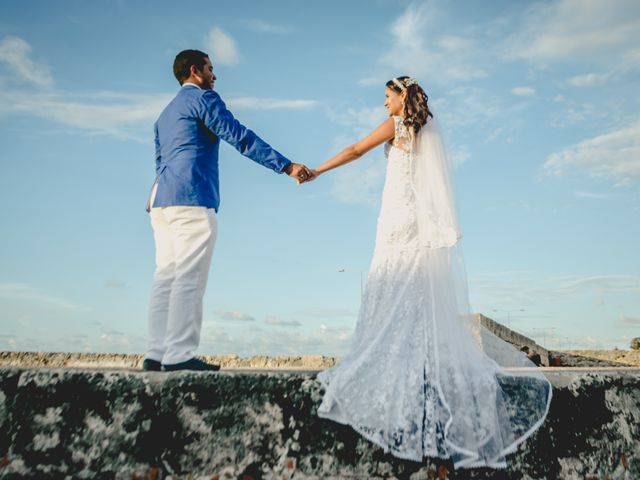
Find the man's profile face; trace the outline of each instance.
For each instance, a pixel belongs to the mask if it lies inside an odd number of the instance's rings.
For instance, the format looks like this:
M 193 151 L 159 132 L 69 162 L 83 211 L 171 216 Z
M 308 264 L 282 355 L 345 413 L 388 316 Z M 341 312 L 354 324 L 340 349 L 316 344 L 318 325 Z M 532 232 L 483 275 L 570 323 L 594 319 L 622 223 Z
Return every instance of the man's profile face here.
M 201 71 L 196 69 L 197 73 L 196 77 L 199 82 L 199 87 L 206 90 L 213 89 L 214 83 L 217 78 L 214 74 L 212 64 L 209 58 L 205 58 L 205 63 Z

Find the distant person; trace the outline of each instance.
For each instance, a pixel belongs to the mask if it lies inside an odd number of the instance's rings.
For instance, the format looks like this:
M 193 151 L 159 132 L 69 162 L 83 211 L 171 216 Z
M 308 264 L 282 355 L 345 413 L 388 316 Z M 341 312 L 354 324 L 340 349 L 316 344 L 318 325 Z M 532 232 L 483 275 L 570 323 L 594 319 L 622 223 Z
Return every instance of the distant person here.
M 547 415 L 552 392 L 550 382 L 535 368 L 507 371 L 504 366 L 533 367 L 532 363 L 516 348 L 489 332 L 485 335 L 471 314 L 458 244 L 461 237 L 455 208 L 450 164 L 445 152 L 438 124 L 422 87 L 412 77 L 402 76 L 386 82 L 384 103 L 389 115 L 369 136 L 346 148 L 314 170 L 321 178 L 330 171 L 357 159 L 383 143 L 387 164 L 373 257 L 350 350 L 335 366 L 317 374 L 326 391 L 317 412 L 320 417 L 349 425 L 366 438 L 399 458 L 421 462 L 424 457 L 450 457 L 456 468 L 486 467 L 505 468 L 507 455 L 537 429 Z M 525 395 L 521 389 L 502 389 L 500 381 L 517 382 L 524 376 L 523 387 L 531 392 Z M 337 237 L 349 235 L 347 231 L 339 231 Z M 505 405 L 514 406 L 514 411 L 507 411 Z
M 199 342 L 202 322 L 202 304 L 217 233 L 217 213 L 220 202 L 218 159 L 220 139 L 224 140 L 250 159 L 278 173 L 285 173 L 302 183 L 314 176 L 304 165 L 293 163 L 236 120 L 213 88 L 216 78 L 211 61 L 207 54 L 197 50 L 184 50 L 175 57 L 173 72 L 181 87 L 174 99 L 166 106 L 155 124 L 155 168 L 157 176 L 147 205 L 153 230 L 156 250 L 156 264 L 149 308 L 148 330 L 148 347 L 143 364 L 143 370 L 219 370 L 219 365 L 206 363 L 194 357 Z
M 540 366 L 542 363 L 540 354 L 535 352 L 532 352 L 528 357 L 531 362 L 535 364 L 533 365 Z
M 528 346 L 524 346 L 519 350 L 525 354 L 526 356 L 534 365 L 539 366 L 541 365 L 541 356 L 537 353 L 533 352 L 532 354 Z

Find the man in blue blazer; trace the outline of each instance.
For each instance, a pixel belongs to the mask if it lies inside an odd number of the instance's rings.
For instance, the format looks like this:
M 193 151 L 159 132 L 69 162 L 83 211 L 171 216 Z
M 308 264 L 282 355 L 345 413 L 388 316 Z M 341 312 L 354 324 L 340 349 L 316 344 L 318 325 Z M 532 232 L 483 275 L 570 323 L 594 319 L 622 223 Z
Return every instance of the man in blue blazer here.
M 194 356 L 200 337 L 202 318 L 202 304 L 217 233 L 216 213 L 220 204 L 218 158 L 220 139 L 224 140 L 250 159 L 278 173 L 286 173 L 300 183 L 313 179 L 313 173 L 303 165 L 293 163 L 236 120 L 213 88 L 216 78 L 208 55 L 197 50 L 184 50 L 176 56 L 173 67 L 175 76 L 182 87 L 176 96 L 165 108 L 155 124 L 156 177 L 147 206 L 150 215 L 156 249 L 156 264 L 149 308 L 149 328 L 148 347 L 143 364 L 143 370 L 218 370 L 220 366 L 201 361 Z

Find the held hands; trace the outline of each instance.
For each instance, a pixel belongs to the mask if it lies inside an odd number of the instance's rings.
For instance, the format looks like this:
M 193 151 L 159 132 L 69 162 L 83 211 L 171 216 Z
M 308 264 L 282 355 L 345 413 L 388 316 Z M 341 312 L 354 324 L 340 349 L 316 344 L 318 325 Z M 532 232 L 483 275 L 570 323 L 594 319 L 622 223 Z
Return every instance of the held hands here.
M 314 170 L 310 169 L 302 164 L 295 163 L 291 163 L 285 168 L 284 172 L 295 180 L 299 184 L 309 182 L 315 179 L 319 174 L 319 173 Z

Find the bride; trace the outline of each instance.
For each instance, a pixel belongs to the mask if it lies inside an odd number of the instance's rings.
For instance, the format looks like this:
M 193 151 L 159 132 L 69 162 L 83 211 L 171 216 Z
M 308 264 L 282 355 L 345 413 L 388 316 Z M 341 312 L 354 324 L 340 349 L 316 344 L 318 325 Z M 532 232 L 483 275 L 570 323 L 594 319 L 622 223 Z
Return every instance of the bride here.
M 366 138 L 348 147 L 316 169 L 313 174 L 320 175 L 356 159 L 384 142 L 387 167 L 374 251 L 359 316 L 349 351 L 337 365 L 317 375 L 325 390 L 318 416 L 349 425 L 366 438 L 399 458 L 420 461 L 425 457 L 451 458 L 455 467 L 479 467 L 506 468 L 506 454 L 511 453 L 542 424 L 548 412 L 552 391 L 550 382 L 519 350 L 482 327 L 470 312 L 466 282 L 459 246 L 460 233 L 454 203 L 449 164 L 435 117 L 429 108 L 427 95 L 413 78 L 403 76 L 387 81 L 385 106 L 390 116 Z

